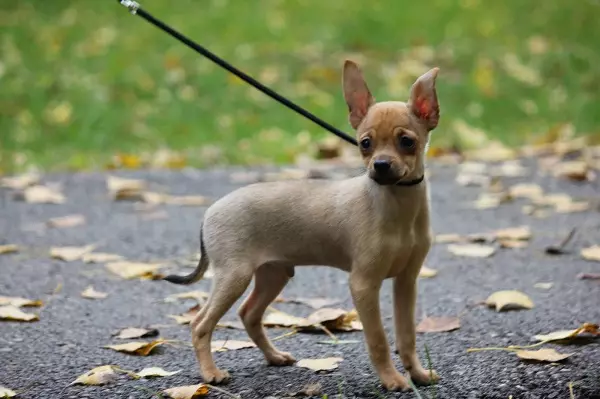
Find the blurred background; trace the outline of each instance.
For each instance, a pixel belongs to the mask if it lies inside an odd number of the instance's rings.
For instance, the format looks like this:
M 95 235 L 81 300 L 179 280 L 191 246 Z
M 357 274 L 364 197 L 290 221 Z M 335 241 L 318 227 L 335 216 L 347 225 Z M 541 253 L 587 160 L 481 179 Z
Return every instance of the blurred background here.
M 434 66 L 439 66 L 438 91 L 442 109 L 441 123 L 433 134 L 432 150 L 443 148 L 473 148 L 495 139 L 509 146 L 552 139 L 560 135 L 586 135 L 597 138 L 600 133 L 600 27 L 600 0 L 531 1 L 435 0 L 426 1 L 284 0 L 141 0 L 142 8 L 342 130 L 350 132 L 340 85 L 342 60 L 351 58 L 360 64 L 377 100 L 405 100 L 415 78 Z M 129 13 L 114 0 L 7 0 L 0 2 L 0 168 L 4 174 L 32 168 L 51 170 L 78 170 L 92 168 L 138 168 L 153 165 L 172 167 L 295 162 L 299 155 L 316 155 L 315 144 L 332 135 L 266 97 L 161 31 Z

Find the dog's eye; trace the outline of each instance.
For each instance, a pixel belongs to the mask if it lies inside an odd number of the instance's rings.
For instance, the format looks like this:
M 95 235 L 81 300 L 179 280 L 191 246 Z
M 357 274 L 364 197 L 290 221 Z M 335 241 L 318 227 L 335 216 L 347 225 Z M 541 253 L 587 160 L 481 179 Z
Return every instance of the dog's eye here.
M 369 138 L 364 138 L 364 139 L 360 141 L 360 144 L 361 148 L 365 150 L 370 148 L 371 144 L 371 142 Z
M 406 149 L 412 149 L 414 148 L 416 143 L 415 140 L 407 136 L 401 136 L 399 141 L 400 145 L 401 148 Z

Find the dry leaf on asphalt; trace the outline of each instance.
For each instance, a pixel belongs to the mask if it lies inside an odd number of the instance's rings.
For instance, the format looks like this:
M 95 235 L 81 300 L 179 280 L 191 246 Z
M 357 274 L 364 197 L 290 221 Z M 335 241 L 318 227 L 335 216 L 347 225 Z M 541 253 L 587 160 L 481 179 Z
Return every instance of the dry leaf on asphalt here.
M 59 217 L 51 218 L 46 222 L 47 226 L 55 228 L 67 228 L 79 226 L 85 224 L 86 220 L 84 216 L 80 214 L 73 214 L 75 215 L 70 215 Z
M 306 328 L 312 329 L 321 325 L 331 331 L 359 331 L 363 329 L 362 325 L 358 320 L 357 314 L 353 311 L 349 312 L 342 309 L 334 308 L 321 308 L 308 316 L 305 321 L 298 324 L 295 326 L 301 329 Z
M 511 197 L 516 198 L 526 198 L 532 200 L 540 198 L 544 195 L 543 189 L 539 185 L 530 183 L 519 183 L 509 188 L 509 193 Z
M 434 269 L 431 269 L 425 266 L 422 266 L 419 272 L 419 277 L 424 278 L 430 278 L 436 276 L 438 273 L 438 271 Z
M 257 347 L 254 343 L 249 341 L 231 340 L 216 340 L 211 342 L 211 352 L 223 352 L 229 350 L 236 350 Z
M 558 362 L 564 360 L 574 354 L 571 353 L 560 353 L 553 349 L 547 348 L 536 350 L 518 350 L 514 353 L 521 359 L 532 361 L 547 362 Z
M 191 323 L 191 322 L 201 307 L 199 303 L 189 309 L 184 313 L 180 315 L 166 315 L 171 318 L 172 318 L 179 324 L 187 324 Z
M 420 333 L 445 332 L 452 331 L 460 328 L 460 321 L 458 317 L 449 317 L 446 316 L 442 317 L 428 317 L 422 320 L 416 327 L 416 331 Z
M 454 243 L 462 241 L 462 236 L 458 234 L 439 234 L 435 236 L 434 242 L 437 243 Z
M 486 306 L 493 307 L 499 312 L 503 310 L 516 309 L 532 309 L 534 305 L 531 299 L 525 294 L 519 291 L 513 290 L 506 290 L 502 291 L 497 291 L 489 296 L 486 301 Z
M 203 304 L 209 297 L 209 293 L 201 291 L 196 290 L 175 294 L 169 295 L 165 300 L 166 303 L 174 302 L 181 299 L 191 299 L 196 300 L 199 304 Z
M 149 367 L 144 369 L 134 374 L 137 376 L 141 378 L 158 377 L 162 377 L 171 376 L 176 374 L 182 371 L 183 370 L 179 370 L 172 372 L 167 371 L 159 367 Z
M 39 185 L 34 185 L 26 188 L 20 191 L 15 194 L 16 199 L 20 200 L 24 200 L 25 202 L 39 204 L 62 204 L 66 202 L 66 199 L 63 194 L 55 190 L 45 186 Z
M 15 321 L 30 322 L 39 320 L 38 315 L 29 313 L 22 312 L 18 307 L 11 305 L 7 305 L 5 306 L 0 306 L 0 320 L 5 321 Z
M 83 255 L 80 259 L 85 263 L 103 263 L 120 261 L 124 259 L 124 257 L 120 255 L 108 253 L 95 252 L 91 252 Z
M 129 327 L 121 330 L 116 334 L 116 339 L 127 339 L 140 338 L 153 337 L 158 335 L 159 331 L 156 329 L 149 329 L 143 328 Z
M 328 357 L 330 358 L 312 359 L 303 359 L 298 361 L 297 364 L 298 367 L 306 368 L 310 369 L 314 371 L 328 371 L 336 369 L 341 361 L 343 361 L 343 358 L 337 357 Z
M 590 181 L 594 180 L 595 176 L 594 172 L 590 168 L 587 162 L 583 161 L 575 160 L 573 161 L 568 161 L 560 162 L 553 166 L 553 172 L 555 177 L 564 178 L 576 181 Z
M 107 293 L 96 291 L 93 286 L 89 285 L 85 290 L 81 292 L 81 296 L 84 298 L 89 299 L 105 299 L 108 295 Z
M 16 190 L 22 190 L 30 186 L 38 184 L 40 180 L 40 175 L 33 173 L 24 174 L 10 177 L 5 177 L 0 180 L 0 186 L 3 187 Z
M 594 245 L 594 246 L 582 249 L 581 251 L 581 255 L 585 260 L 600 262 L 600 245 Z
M 547 334 L 543 334 L 535 335 L 533 338 L 538 341 L 548 342 L 555 341 L 559 341 L 573 338 L 578 336 L 578 335 L 587 333 L 593 335 L 600 336 L 599 325 L 590 323 L 585 323 L 576 329 L 570 330 L 561 330 L 557 331 Z
M 534 288 L 535 288 L 543 290 L 548 290 L 552 288 L 554 284 L 555 283 L 549 282 L 539 282 L 534 284 Z
M 97 246 L 93 245 L 86 245 L 88 246 L 76 247 L 72 246 L 64 247 L 50 247 L 50 256 L 55 259 L 64 260 L 62 261 L 70 262 L 81 259 L 85 254 L 91 252 Z
M 16 392 L 8 388 L 1 386 L 0 387 L 0 398 L 11 398 L 16 396 L 17 394 Z
M 5 245 L 0 245 L 0 255 L 4 254 L 8 254 L 15 253 L 19 251 L 19 247 L 17 245 L 13 244 L 9 244 Z
M 528 246 L 528 244 L 526 241 L 507 239 L 500 239 L 498 242 L 501 248 L 514 249 L 524 248 Z
M 116 379 L 117 375 L 115 372 L 114 366 L 110 365 L 104 365 L 92 369 L 84 374 L 80 376 L 69 385 L 73 385 L 80 384 L 85 385 L 102 385 L 112 381 Z
M 146 182 L 143 180 L 122 178 L 114 176 L 108 176 L 106 182 L 110 196 L 115 200 L 140 199 L 142 192 L 146 187 Z
M 18 297 L 14 297 L 0 296 L 0 306 L 11 305 L 15 307 L 38 307 L 43 305 L 42 300 L 31 300 L 26 298 Z
M 473 257 L 477 257 L 481 258 L 490 257 L 495 252 L 495 248 L 492 246 L 476 244 L 450 244 L 447 248 L 451 253 L 458 256 Z
M 507 228 L 501 229 L 494 231 L 494 234 L 497 240 L 528 240 L 531 238 L 532 234 L 531 230 L 529 226 L 518 226 L 520 227 Z
M 502 204 L 507 202 L 511 200 L 511 197 L 504 193 L 492 193 L 482 192 L 478 197 L 473 203 L 474 208 L 482 210 L 489 209 L 497 208 Z
M 125 279 L 131 279 L 135 278 L 146 279 L 159 279 L 163 277 L 162 275 L 156 272 L 165 264 L 153 263 L 135 262 L 123 261 L 109 262 L 105 266 L 106 268 L 115 274 Z
M 168 341 L 162 339 L 158 339 L 150 342 L 129 342 L 124 344 L 108 345 L 104 346 L 104 348 L 112 349 L 113 350 L 124 353 L 141 356 L 147 356 L 157 347 L 163 344 Z
M 280 311 L 267 313 L 262 321 L 262 324 L 267 327 L 294 327 L 307 322 L 304 318 L 294 316 Z
M 298 298 L 284 299 L 283 298 L 282 302 L 297 303 L 306 305 L 315 309 L 319 309 L 340 302 L 338 299 L 330 298 L 314 298 L 296 297 Z
M 167 389 L 161 392 L 171 399 L 196 399 L 208 395 L 209 391 L 209 387 L 204 384 L 196 384 L 198 385 L 181 386 Z

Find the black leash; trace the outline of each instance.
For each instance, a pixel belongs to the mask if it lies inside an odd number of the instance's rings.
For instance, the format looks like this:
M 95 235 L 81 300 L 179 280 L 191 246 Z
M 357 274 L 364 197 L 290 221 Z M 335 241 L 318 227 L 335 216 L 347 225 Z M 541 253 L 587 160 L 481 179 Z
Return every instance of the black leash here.
M 140 4 L 131 0 L 116 0 L 122 5 L 128 8 L 131 14 L 138 15 L 153 25 L 169 34 L 197 52 L 246 82 L 265 94 L 308 119 L 342 139 L 354 145 L 358 145 L 355 138 L 329 124 L 296 104 L 267 87 L 214 54 L 207 49 L 201 46 L 157 19 L 141 8 Z

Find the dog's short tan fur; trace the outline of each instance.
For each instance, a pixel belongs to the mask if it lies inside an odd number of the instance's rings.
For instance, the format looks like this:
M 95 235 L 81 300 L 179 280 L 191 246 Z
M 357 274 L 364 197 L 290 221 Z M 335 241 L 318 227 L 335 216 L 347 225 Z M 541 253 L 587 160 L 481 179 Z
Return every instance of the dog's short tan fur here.
M 244 292 L 254 276 L 255 288 L 239 308 L 239 314 L 250 337 L 261 350 L 269 364 L 286 365 L 294 363 L 293 355 L 277 350 L 266 335 L 261 322 L 264 311 L 282 290 L 294 272 L 294 267 L 304 265 L 327 265 L 349 272 L 349 284 L 353 301 L 363 325 L 371 362 L 385 388 L 392 390 L 409 389 L 408 380 L 394 367 L 382 322 L 379 304 L 380 288 L 384 279 L 393 278 L 394 310 L 396 345 L 405 369 L 416 383 L 429 383 L 439 377 L 422 367 L 415 350 L 415 318 L 416 280 L 431 243 L 427 181 L 409 187 L 396 184 L 417 179 L 424 174 L 424 157 L 431 130 L 438 126 L 439 112 L 435 83 L 438 69 L 434 68 L 419 78 L 413 85 L 408 103 L 398 102 L 375 102 L 356 63 L 345 61 L 343 77 L 344 96 L 349 108 L 349 120 L 356 133 L 367 170 L 364 175 L 340 181 L 297 181 L 258 183 L 241 188 L 221 198 L 206 211 L 202 229 L 202 257 L 197 269 L 189 277 L 168 276 L 167 280 L 182 284 L 198 281 L 210 264 L 214 271 L 213 288 L 209 300 L 192 322 L 192 340 L 203 378 L 206 382 L 219 383 L 229 379 L 229 373 L 216 367 L 211 352 L 211 334 L 219 320 Z

